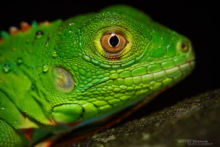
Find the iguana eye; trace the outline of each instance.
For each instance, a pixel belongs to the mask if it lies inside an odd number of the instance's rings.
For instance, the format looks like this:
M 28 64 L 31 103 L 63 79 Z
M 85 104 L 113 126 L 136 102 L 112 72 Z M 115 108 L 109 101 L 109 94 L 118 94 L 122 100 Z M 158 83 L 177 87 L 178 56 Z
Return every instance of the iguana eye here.
M 112 27 L 107 27 L 100 29 L 94 37 L 95 53 L 98 51 L 96 55 L 100 55 L 106 59 L 107 59 L 107 62 L 111 63 L 115 61 L 123 60 L 130 54 L 128 54 L 131 50 L 132 49 L 133 37 L 130 31 L 129 30 L 119 26 L 110 26 Z
M 120 33 L 116 33 L 112 32 L 113 33 L 106 33 L 102 36 L 101 40 L 101 44 L 105 52 L 110 56 L 116 56 L 126 47 L 127 43 L 127 41 L 124 35 Z

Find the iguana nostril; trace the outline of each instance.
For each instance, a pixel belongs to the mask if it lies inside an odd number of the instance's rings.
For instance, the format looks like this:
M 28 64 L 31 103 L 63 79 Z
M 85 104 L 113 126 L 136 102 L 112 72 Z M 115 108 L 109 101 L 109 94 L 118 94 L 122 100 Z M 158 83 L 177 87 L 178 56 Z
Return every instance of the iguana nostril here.
M 180 51 L 185 53 L 189 51 L 192 47 L 191 42 L 186 38 L 183 39 L 177 42 L 177 49 Z
M 183 52 L 187 52 L 189 50 L 188 46 L 184 43 L 182 43 L 181 47 Z

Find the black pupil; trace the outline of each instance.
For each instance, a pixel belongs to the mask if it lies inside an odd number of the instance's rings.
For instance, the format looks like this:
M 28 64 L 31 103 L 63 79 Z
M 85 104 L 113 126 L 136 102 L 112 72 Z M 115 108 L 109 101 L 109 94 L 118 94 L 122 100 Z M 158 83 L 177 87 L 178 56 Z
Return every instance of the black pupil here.
M 119 41 L 118 37 L 115 35 L 113 37 L 112 35 L 109 41 L 109 42 L 112 47 L 116 47 L 118 45 Z

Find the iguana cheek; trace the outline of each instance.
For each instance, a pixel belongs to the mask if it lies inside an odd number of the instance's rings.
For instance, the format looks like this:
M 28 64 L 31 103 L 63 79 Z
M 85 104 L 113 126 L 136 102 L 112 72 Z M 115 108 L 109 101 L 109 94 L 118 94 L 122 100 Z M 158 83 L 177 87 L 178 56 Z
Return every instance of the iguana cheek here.
M 73 90 L 74 88 L 74 82 L 72 74 L 67 70 L 61 67 L 55 67 L 53 71 L 54 81 L 55 86 L 58 90 L 66 92 L 69 92 Z

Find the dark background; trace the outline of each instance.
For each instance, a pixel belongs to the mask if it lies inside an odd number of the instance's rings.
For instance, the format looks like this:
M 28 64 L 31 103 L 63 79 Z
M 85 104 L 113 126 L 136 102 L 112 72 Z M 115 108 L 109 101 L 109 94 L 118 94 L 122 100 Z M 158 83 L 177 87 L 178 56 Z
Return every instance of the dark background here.
M 52 21 L 60 18 L 65 19 L 79 14 L 97 11 L 104 7 L 115 4 L 126 4 L 137 8 L 143 11 L 152 17 L 156 21 L 190 38 L 194 46 L 196 57 L 196 67 L 193 73 L 183 81 L 159 96 L 149 104 L 142 108 L 131 117 L 137 118 L 138 116 L 142 116 L 142 113 L 150 112 L 149 113 L 173 104 L 186 97 L 190 97 L 211 90 L 216 89 L 220 87 L 219 69 L 220 65 L 219 57 L 220 43 L 219 26 L 216 24 L 219 18 L 218 9 L 219 4 L 208 1 L 204 2 L 200 1 L 193 3 L 189 1 L 182 1 L 178 0 L 174 1 L 160 1 L 152 0 L 140 1 L 136 0 L 130 1 L 120 0 L 116 1 L 112 0 L 92 1 L 86 1 L 82 0 L 74 1 L 68 1 L 62 0 L 58 2 L 56 1 L 33 1 L 13 1 L 1 2 L 0 7 L 0 30 L 7 30 L 11 26 L 19 26 L 21 21 L 26 21 L 30 23 L 34 20 L 37 20 L 38 22 L 47 20 Z

